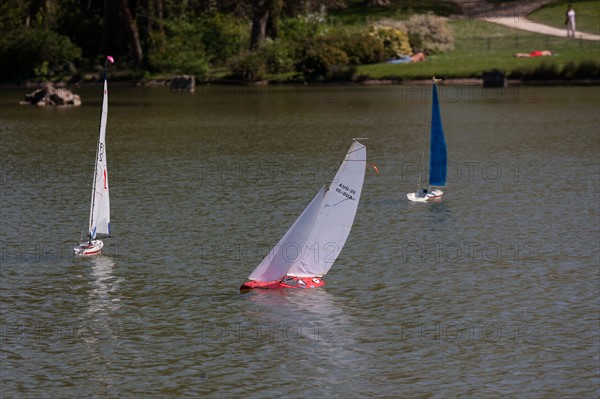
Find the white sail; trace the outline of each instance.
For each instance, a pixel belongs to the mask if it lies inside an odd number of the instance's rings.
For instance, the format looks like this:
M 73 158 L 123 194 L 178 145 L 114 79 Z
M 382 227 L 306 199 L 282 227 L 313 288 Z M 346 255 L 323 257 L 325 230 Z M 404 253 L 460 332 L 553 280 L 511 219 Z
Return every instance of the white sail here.
M 264 282 L 275 281 L 281 280 L 286 274 L 290 268 L 299 257 L 303 248 L 311 233 L 321 209 L 323 205 L 323 201 L 325 197 L 325 185 L 317 194 L 290 228 L 277 244 L 255 269 L 248 278 L 252 280 Z
M 107 81 L 105 78 L 104 83 L 104 89 L 100 127 L 100 132 L 96 156 L 95 174 L 94 175 L 91 201 L 89 227 L 89 232 L 91 239 L 95 238 L 97 234 L 110 234 L 110 215 L 109 192 L 107 167 L 106 146 L 105 141 L 108 107 Z
M 322 188 L 303 212 L 277 244 L 250 275 L 248 279 L 262 282 L 279 281 L 286 275 L 301 277 L 321 277 L 327 273 L 337 258 L 349 235 L 356 212 L 363 184 L 366 166 L 366 146 L 354 141 L 328 189 Z
M 359 142 L 354 141 L 344 160 L 340 166 L 326 194 L 321 210 L 310 237 L 307 241 L 301 258 L 289 270 L 287 275 L 298 277 L 322 277 L 328 272 L 339 255 L 350 233 L 358 206 L 364 179 L 366 167 L 366 147 Z

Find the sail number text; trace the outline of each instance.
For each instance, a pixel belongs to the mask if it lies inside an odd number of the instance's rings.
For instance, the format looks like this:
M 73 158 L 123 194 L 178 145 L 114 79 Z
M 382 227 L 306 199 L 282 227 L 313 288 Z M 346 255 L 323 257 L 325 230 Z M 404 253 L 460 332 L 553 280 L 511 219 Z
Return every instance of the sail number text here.
M 354 200 L 355 200 L 354 196 L 352 195 L 357 194 L 355 190 L 341 183 L 336 187 L 335 191 L 340 194 L 349 199 Z
M 103 160 L 104 152 L 104 143 L 100 142 L 102 143 L 99 143 L 98 154 L 98 161 L 102 161 Z

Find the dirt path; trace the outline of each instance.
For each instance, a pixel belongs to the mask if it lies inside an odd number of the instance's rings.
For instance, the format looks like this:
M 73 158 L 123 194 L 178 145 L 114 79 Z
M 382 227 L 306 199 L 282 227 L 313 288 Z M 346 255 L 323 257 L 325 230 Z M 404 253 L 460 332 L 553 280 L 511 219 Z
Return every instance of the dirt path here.
M 500 5 L 489 3 L 485 0 L 453 0 L 461 9 L 464 18 L 480 19 L 513 28 L 553 36 L 566 37 L 566 29 L 557 28 L 532 21 L 526 17 L 534 11 L 547 4 L 553 3 L 553 0 L 525 0 L 512 3 L 505 3 Z M 600 35 L 581 32 L 576 32 L 576 39 L 600 41 Z

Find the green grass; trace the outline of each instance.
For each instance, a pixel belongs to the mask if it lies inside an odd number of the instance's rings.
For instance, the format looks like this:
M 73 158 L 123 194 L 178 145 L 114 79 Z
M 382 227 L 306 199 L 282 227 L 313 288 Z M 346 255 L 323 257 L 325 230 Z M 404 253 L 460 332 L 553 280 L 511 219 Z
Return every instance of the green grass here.
M 406 19 L 414 14 L 424 14 L 428 12 L 433 12 L 438 15 L 447 16 L 454 14 L 460 14 L 460 9 L 454 2 L 446 0 L 394 0 L 390 1 L 390 5 L 386 7 L 365 7 L 364 0 L 345 0 L 347 7 L 343 9 L 333 10 L 329 12 L 329 20 L 335 24 L 348 25 L 362 24 L 378 20 L 383 18 Z
M 600 1 L 586 1 L 560 0 L 555 3 L 544 7 L 536 11 L 529 15 L 529 19 L 541 23 L 555 27 L 565 29 L 565 15 L 568 3 L 572 5 L 576 13 L 576 27 L 577 31 L 589 33 L 600 34 Z
M 548 36 L 511 29 L 491 22 L 467 20 L 450 21 L 455 34 L 455 51 L 429 56 L 425 62 L 420 63 L 395 65 L 384 63 L 358 66 L 357 75 L 375 79 L 429 78 L 433 75 L 446 78 L 481 77 L 485 70 L 499 69 L 516 76 L 522 75 L 541 65 L 551 65 L 559 69 L 570 63 L 593 62 L 600 65 L 600 55 L 598 51 L 598 42 L 582 41 Z M 543 49 L 554 50 L 558 55 L 551 57 L 525 58 L 516 59 L 513 54 L 519 52 L 529 52 Z

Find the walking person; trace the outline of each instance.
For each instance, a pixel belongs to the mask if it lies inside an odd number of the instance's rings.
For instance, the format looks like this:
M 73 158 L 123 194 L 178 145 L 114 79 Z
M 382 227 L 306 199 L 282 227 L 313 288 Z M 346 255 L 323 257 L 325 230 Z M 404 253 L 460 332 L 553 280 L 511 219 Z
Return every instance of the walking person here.
M 566 17 L 565 24 L 567 28 L 567 37 L 571 37 L 575 38 L 576 25 L 575 16 L 576 15 L 574 10 L 573 9 L 571 4 L 569 4 L 566 13 Z

